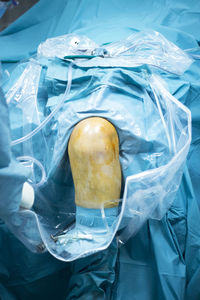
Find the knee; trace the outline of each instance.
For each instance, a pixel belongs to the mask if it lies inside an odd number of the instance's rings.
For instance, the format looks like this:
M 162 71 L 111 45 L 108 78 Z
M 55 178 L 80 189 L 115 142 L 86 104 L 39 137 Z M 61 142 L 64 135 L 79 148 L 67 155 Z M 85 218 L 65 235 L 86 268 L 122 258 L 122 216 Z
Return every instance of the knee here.
M 99 207 L 103 202 L 119 198 L 121 186 L 121 172 L 119 160 L 119 145 L 118 136 L 115 127 L 110 122 L 103 118 L 93 117 L 92 118 L 84 119 L 76 125 L 71 135 L 68 146 L 68 151 L 75 188 L 75 198 L 76 204 L 81 206 L 95 208 Z
M 75 155 L 79 157 L 87 159 L 94 160 L 93 163 L 102 163 L 102 159 L 106 162 L 113 159 L 119 155 L 119 149 L 118 136 L 115 128 L 110 122 L 105 119 L 97 117 L 93 117 L 85 119 L 77 124 L 74 129 L 71 135 L 68 148 L 69 153 L 73 156 Z

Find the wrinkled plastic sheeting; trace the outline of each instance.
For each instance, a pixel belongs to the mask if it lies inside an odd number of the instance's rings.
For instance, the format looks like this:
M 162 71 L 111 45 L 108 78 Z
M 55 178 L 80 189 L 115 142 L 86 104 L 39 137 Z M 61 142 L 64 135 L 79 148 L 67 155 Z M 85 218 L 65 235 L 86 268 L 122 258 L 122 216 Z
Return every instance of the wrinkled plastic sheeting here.
M 123 244 L 140 228 L 142 223 L 146 220 L 147 215 L 153 219 L 161 219 L 172 204 L 181 181 L 184 166 L 191 142 L 191 114 L 189 110 L 169 93 L 161 84 L 158 78 L 153 75 L 151 85 L 156 101 L 157 107 L 160 113 L 161 120 L 168 142 L 169 150 L 171 154 L 171 158 L 165 165 L 131 176 L 127 177 L 125 189 L 124 193 L 123 210 L 124 219 L 129 219 L 128 225 L 126 227 L 118 237 L 120 243 Z M 155 155 L 160 155 L 159 153 L 155 153 Z M 162 114 L 167 111 L 168 113 Z
M 67 34 L 69 35 L 65 35 L 54 38 L 51 38 L 40 44 L 37 51 L 38 57 L 46 57 L 51 58 L 56 57 L 63 58 L 68 55 L 79 55 L 77 54 L 84 55 L 90 55 L 94 49 L 98 47 L 98 45 L 93 41 L 87 37 L 85 36 L 80 36 L 73 34 Z
M 155 66 L 168 71 L 179 75 L 183 73 L 188 69 L 192 62 L 192 59 L 183 51 L 173 43 L 167 40 L 163 35 L 158 32 L 149 30 L 149 31 L 135 33 L 131 35 L 126 39 L 122 41 L 118 42 L 112 43 L 106 47 L 107 51 L 109 52 L 111 57 L 114 56 L 120 56 L 120 59 L 117 64 L 129 67 L 144 64 Z M 128 60 L 123 57 L 128 56 Z
M 173 43 L 169 41 L 161 34 L 155 31 L 150 30 L 148 31 L 136 32 L 125 39 L 121 41 L 108 44 L 101 46 L 101 47 L 85 36 L 79 36 L 71 34 L 49 39 L 40 45 L 37 52 L 38 56 L 66 58 L 66 56 L 89 55 L 94 56 L 97 54 L 97 58 L 86 62 L 86 65 L 92 67 L 96 66 L 111 67 L 135 67 L 144 64 L 152 65 L 176 74 L 182 74 L 189 67 L 193 60 L 183 51 Z M 99 52 L 101 56 L 106 56 L 107 60 L 102 60 L 98 58 Z M 79 65 L 85 66 L 85 61 L 81 64 L 79 61 Z
M 118 237 L 119 244 L 125 243 L 129 237 L 138 231 L 146 219 L 151 218 L 161 219 L 171 205 L 179 186 L 191 138 L 191 118 L 189 110 L 170 94 L 160 78 L 153 75 L 146 64 L 171 72 L 182 73 L 193 61 L 180 49 L 156 32 L 140 32 L 123 41 L 100 47 L 88 39 L 74 35 L 60 37 L 48 40 L 38 47 L 38 57 L 22 64 L 11 76 L 11 80 L 4 88 L 10 111 L 13 152 L 18 160 L 30 170 L 30 181 L 35 189 L 36 199 L 33 210 L 16 211 L 12 218 L 6 221 L 11 229 L 31 251 L 43 251 L 45 247 L 57 258 L 66 261 L 71 261 L 91 254 L 108 247 L 119 229 L 123 229 Z M 74 203 L 74 190 L 68 156 L 66 152 L 68 140 L 74 126 L 81 120 L 93 116 L 107 118 L 117 129 L 120 142 L 120 161 L 124 180 L 123 199 L 115 199 L 119 205 L 114 214 L 109 212 L 103 207 L 95 212 L 88 211 L 77 215 Z M 58 234 L 69 233 L 66 247 L 55 242 Z M 77 234 L 77 228 L 81 224 L 81 231 Z

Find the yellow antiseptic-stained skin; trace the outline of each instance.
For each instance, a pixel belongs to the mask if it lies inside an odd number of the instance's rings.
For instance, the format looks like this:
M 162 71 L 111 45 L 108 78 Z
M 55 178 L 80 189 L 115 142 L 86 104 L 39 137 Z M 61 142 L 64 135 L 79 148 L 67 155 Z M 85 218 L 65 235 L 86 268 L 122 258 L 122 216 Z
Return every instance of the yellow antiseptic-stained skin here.
M 117 201 L 110 201 L 113 200 L 119 199 L 121 187 L 121 171 L 119 159 L 119 142 L 117 133 L 115 127 L 110 122 L 103 118 L 97 117 L 92 117 L 80 121 L 75 127 L 71 135 L 68 146 L 68 151 L 74 184 L 75 186 L 75 199 L 76 205 L 87 208 L 113 207 L 118 205 Z

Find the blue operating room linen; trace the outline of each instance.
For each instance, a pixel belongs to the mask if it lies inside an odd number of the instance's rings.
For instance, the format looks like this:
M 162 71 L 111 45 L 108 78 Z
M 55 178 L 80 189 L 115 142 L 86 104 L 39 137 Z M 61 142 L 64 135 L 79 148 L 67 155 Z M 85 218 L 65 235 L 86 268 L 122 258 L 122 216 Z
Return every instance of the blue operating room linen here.
M 55 299 L 56 295 L 51 292 L 50 286 L 55 283 L 60 285 L 60 299 L 87 299 L 164 300 L 184 299 L 200 300 L 199 280 L 200 276 L 200 217 L 197 203 L 200 198 L 200 187 L 199 183 L 200 175 L 199 161 L 200 153 L 200 82 L 200 66 L 199 61 L 195 61 L 188 71 L 180 77 L 165 73 L 161 73 L 174 96 L 191 109 L 193 137 L 191 148 L 181 185 L 174 202 L 168 213 L 161 221 L 149 220 L 135 237 L 131 238 L 119 251 L 114 244 L 106 250 L 88 258 L 70 263 L 70 281 L 64 279 L 69 270 L 63 266 L 63 272 L 58 275 L 60 266 L 52 259 L 46 260 L 45 254 L 35 255 L 26 250 L 9 232 L 3 224 L 1 228 L 1 248 L 5 249 L 5 245 L 15 253 L 9 256 L 4 251 L 1 257 L 0 271 L 2 287 L 0 291 L 3 300 L 16 299 L 47 299 Z M 65 1 L 52 1 L 42 0 L 0 34 L 0 60 L 4 62 L 4 66 L 13 69 L 11 62 L 16 62 L 34 54 L 39 43 L 49 37 L 74 32 L 85 34 L 100 44 L 118 40 L 127 36 L 132 32 L 146 28 L 155 29 L 183 49 L 198 48 L 200 40 L 199 30 L 200 2 L 195 0 L 189 1 L 143 1 L 87 1 L 81 2 L 77 0 Z M 9 274 L 11 270 L 18 255 L 19 259 L 16 275 L 18 281 L 9 283 Z M 0 158 L 1 163 L 9 163 L 9 151 L 0 148 L 4 153 L 5 160 Z M 34 267 L 30 268 L 22 263 L 22 253 L 28 256 L 25 262 L 30 261 Z M 42 264 L 47 274 L 43 273 L 37 278 L 36 274 Z M 9 143 L 2 134 L 3 143 L 6 148 Z M 54 279 L 45 278 L 51 273 Z M 31 273 L 31 268 L 35 268 L 35 274 Z M 9 197 L 9 190 L 3 192 Z M 26 289 L 25 282 L 29 282 Z
M 21 198 L 22 185 L 27 180 L 27 170 L 12 158 L 10 148 L 10 135 L 8 111 L 6 102 L 0 87 L 0 123 L 1 127 L 0 138 L 0 216 L 0 246 L 1 250 L 0 261 L 0 300 L 11 300 L 26 299 L 35 299 L 35 297 L 43 297 L 49 296 L 54 297 L 66 295 L 66 290 L 65 285 L 61 286 L 60 284 L 67 281 L 69 272 L 67 266 L 63 263 L 55 259 L 47 253 L 44 253 L 40 255 L 33 254 L 20 243 L 8 229 L 2 219 L 5 219 L 12 215 L 13 211 L 18 211 Z M 45 278 L 43 285 L 38 288 L 37 280 L 41 279 Z M 55 289 L 52 284 L 55 281 L 60 281 Z M 46 292 L 46 286 L 51 285 L 53 288 Z
M 2 133 L 0 137 L 0 146 L 1 144 L 0 153 L 0 167 L 6 167 L 9 165 L 11 153 L 10 148 L 10 139 L 9 124 L 8 109 L 3 93 L 1 89 L 0 90 L 1 108 L 1 114 L 0 125 Z

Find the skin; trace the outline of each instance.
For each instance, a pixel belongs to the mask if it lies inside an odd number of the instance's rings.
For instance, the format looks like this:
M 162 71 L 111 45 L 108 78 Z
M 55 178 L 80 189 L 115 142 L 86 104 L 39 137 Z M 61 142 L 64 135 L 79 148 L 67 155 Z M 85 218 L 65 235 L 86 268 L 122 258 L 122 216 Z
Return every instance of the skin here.
M 115 127 L 110 122 L 105 119 L 97 117 L 92 117 L 83 120 L 76 125 L 71 135 L 68 146 L 68 151 L 69 157 L 75 189 L 75 199 L 76 205 L 87 208 L 98 208 L 105 207 L 103 208 L 113 207 L 118 205 L 117 201 L 112 201 L 120 198 L 121 182 L 121 171 L 119 159 L 119 142 L 117 133 Z

